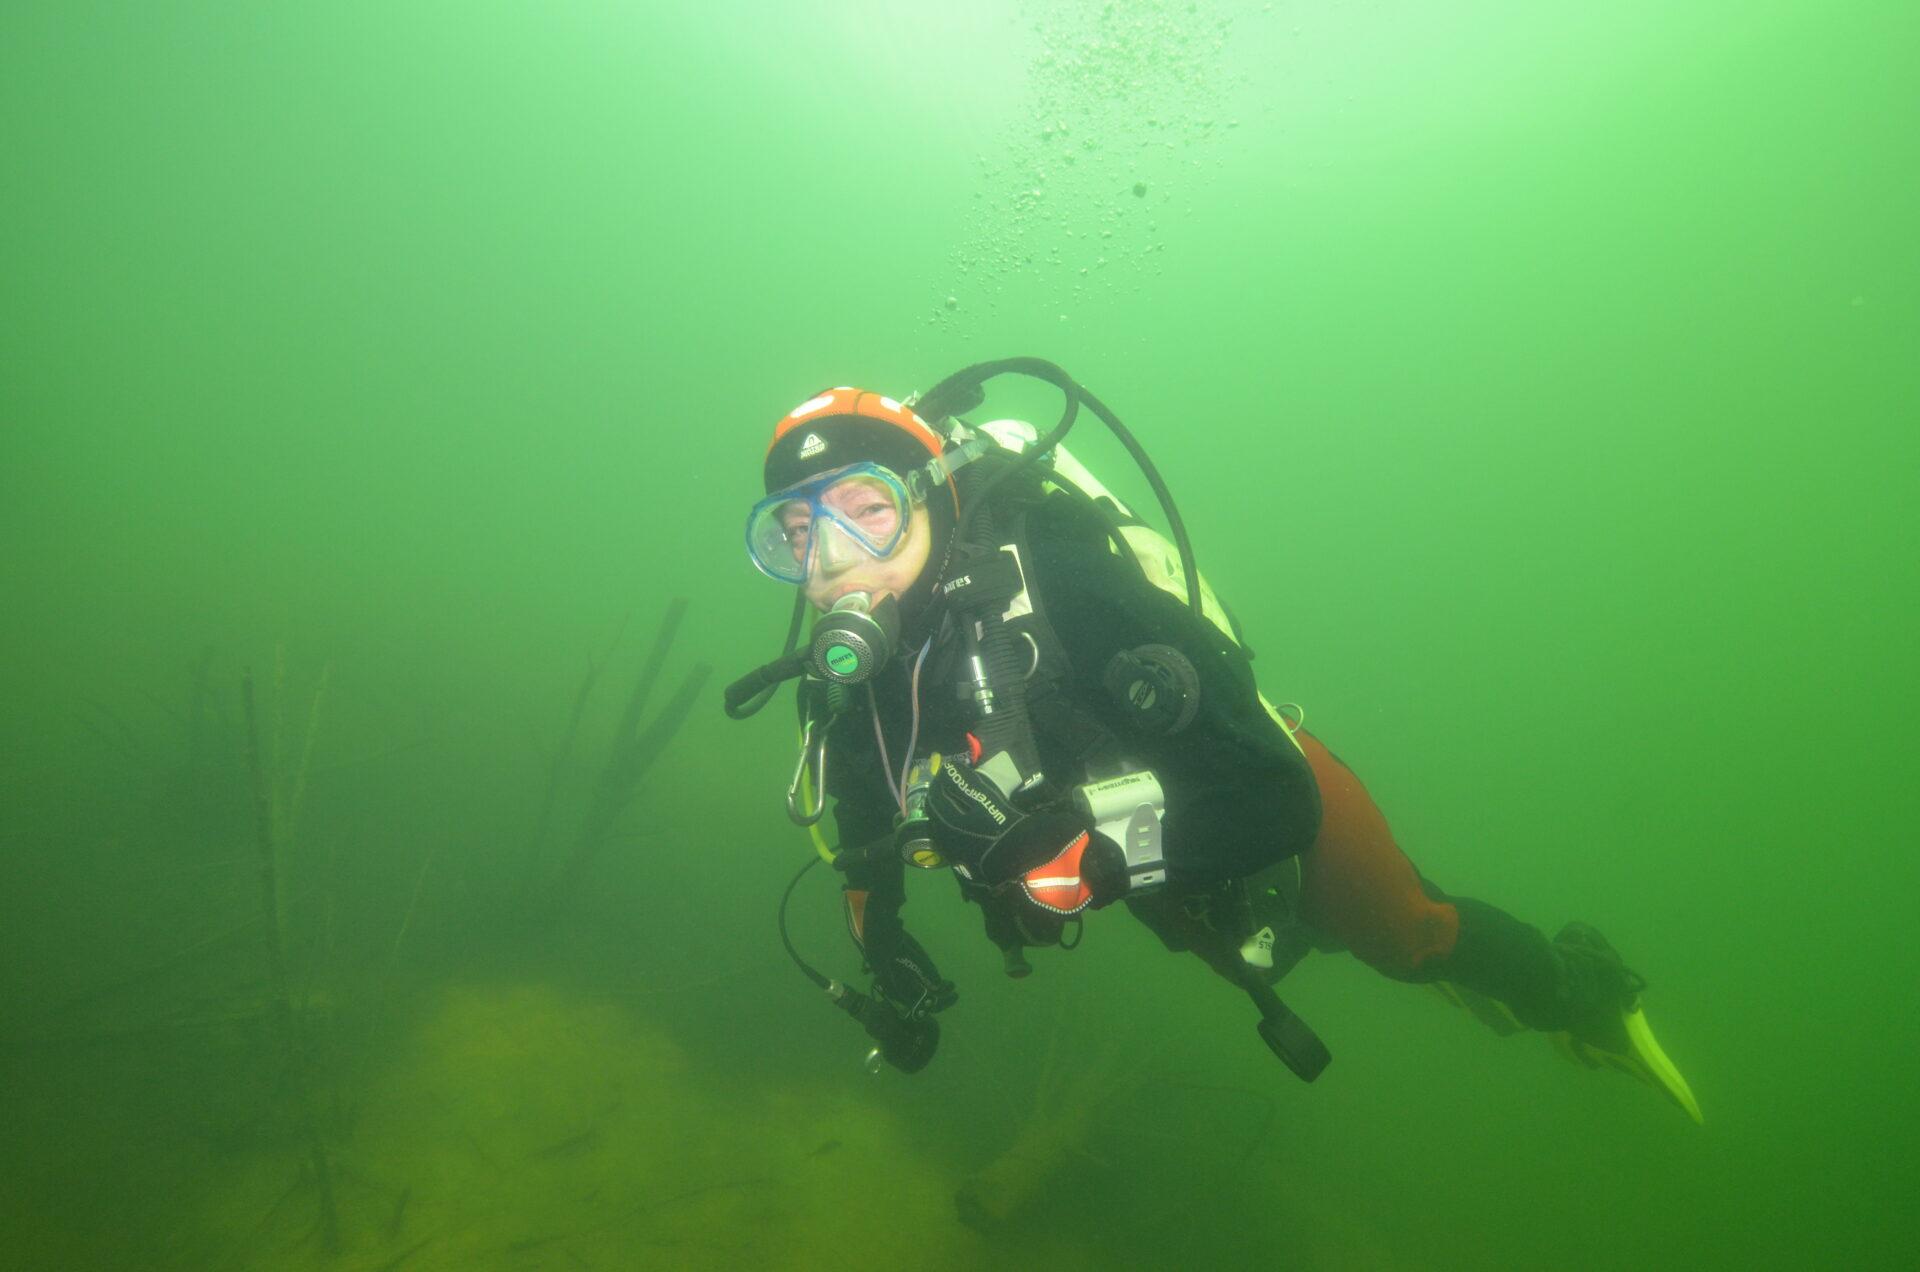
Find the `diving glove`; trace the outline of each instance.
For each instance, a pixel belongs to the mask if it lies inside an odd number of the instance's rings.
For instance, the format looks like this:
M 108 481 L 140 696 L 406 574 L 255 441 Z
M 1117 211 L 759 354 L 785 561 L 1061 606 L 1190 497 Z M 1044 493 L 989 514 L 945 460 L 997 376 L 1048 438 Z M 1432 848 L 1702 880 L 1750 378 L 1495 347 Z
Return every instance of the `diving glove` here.
M 1068 799 L 1055 799 L 1028 810 L 1004 788 L 1014 775 L 1010 764 L 995 769 L 1000 757 L 981 765 L 969 765 L 945 758 L 931 778 L 926 805 L 942 855 L 968 883 L 996 891 L 1017 884 L 1027 901 L 1056 915 L 1069 915 L 1116 898 L 1126 890 L 1126 871 L 1119 847 L 1093 829 L 1089 816 Z
M 911 935 L 901 931 L 890 954 L 873 963 L 874 996 L 888 1002 L 903 1018 L 916 1019 L 943 1011 L 958 1001 L 957 989 L 952 982 L 941 977 L 930 956 Z

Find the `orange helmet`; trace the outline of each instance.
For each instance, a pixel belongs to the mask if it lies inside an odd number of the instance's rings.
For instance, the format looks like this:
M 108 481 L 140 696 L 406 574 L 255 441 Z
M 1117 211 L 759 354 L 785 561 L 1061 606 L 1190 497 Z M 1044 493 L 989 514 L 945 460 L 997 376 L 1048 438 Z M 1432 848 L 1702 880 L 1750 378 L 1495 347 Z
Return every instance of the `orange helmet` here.
M 904 480 L 944 452 L 945 440 L 912 410 L 893 398 L 859 388 L 843 386 L 824 390 L 793 409 L 776 423 L 763 465 L 766 494 L 790 488 L 827 470 L 863 461 L 881 464 Z M 949 477 L 945 482 L 952 494 L 954 509 L 958 509 L 958 496 Z

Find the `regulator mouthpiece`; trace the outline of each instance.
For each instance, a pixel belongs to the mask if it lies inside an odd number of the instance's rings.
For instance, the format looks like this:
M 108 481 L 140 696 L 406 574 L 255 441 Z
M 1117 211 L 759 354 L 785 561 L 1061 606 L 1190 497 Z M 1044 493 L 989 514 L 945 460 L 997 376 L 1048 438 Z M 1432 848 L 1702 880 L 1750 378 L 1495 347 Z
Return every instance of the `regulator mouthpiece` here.
M 808 659 L 812 672 L 827 681 L 844 684 L 858 684 L 867 681 L 883 667 L 897 644 L 900 628 L 898 600 L 889 594 L 875 604 L 868 593 L 854 592 L 841 597 L 813 628 Z

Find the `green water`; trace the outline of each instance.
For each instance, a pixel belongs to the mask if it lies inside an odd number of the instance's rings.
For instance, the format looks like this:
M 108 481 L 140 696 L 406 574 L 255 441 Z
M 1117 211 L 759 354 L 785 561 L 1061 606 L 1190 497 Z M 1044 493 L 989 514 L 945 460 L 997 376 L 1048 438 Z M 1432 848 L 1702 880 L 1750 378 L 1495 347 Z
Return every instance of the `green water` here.
M 1123 1267 L 1486 1268 L 1905 1267 L 1914 1263 L 1913 747 L 1920 202 L 1920 19 L 1906 3 L 1169 2 L 177 3 L 17 0 L 0 9 L 0 994 L 0 1265 L 25 1268 Z M 1601 926 L 1651 982 L 1647 1010 L 1705 1106 L 1700 1128 L 1627 1079 L 1585 1072 L 1339 956 L 1310 959 L 1284 987 L 1337 1057 L 1311 1089 L 1286 1076 L 1255 1039 L 1247 1006 L 1114 911 L 1016 985 L 942 879 L 917 879 L 909 920 L 962 989 L 939 1058 L 917 1078 L 860 1071 L 861 1039 L 785 963 L 772 909 L 806 849 L 780 811 L 792 750 L 782 711 L 741 726 L 721 718 L 717 686 L 770 655 L 787 597 L 744 562 L 739 534 L 772 420 L 824 383 L 908 392 L 971 360 L 1022 353 L 1066 365 L 1134 427 L 1178 494 L 1203 565 L 1249 629 L 1262 679 L 1364 776 L 1424 872 L 1552 930 L 1574 916 Z M 673 597 L 690 602 L 647 717 L 698 663 L 714 667 L 685 726 L 585 864 L 566 872 L 626 698 Z M 1036 1206 L 986 1236 L 955 1223 L 952 1191 L 1035 1126 L 1110 1088 Z M 855 971 L 828 882 L 813 876 L 796 896 L 794 939 L 840 975 Z M 250 668 L 275 881 L 264 891 L 240 685 Z M 1143 488 L 1089 423 L 1074 445 L 1126 494 Z M 277 1011 L 266 915 L 279 927 L 296 1047 Z M 338 1253 L 322 1250 L 316 1141 L 338 1211 Z M 994 405 L 1047 417 L 1046 395 L 1011 390 Z

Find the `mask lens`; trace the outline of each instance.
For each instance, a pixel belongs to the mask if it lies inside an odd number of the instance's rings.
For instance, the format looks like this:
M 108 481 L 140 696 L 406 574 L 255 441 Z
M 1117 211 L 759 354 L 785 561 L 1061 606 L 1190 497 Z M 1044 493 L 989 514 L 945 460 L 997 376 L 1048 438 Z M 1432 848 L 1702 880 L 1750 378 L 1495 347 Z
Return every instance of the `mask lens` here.
M 771 577 L 788 583 L 803 584 L 823 551 L 843 551 L 849 544 L 869 556 L 884 559 L 900 547 L 909 523 L 911 503 L 904 483 L 888 469 L 868 462 L 833 471 L 759 502 L 748 519 L 747 545 L 754 564 Z
M 826 514 L 876 556 L 887 556 L 899 542 L 907 519 L 904 493 L 896 479 L 891 481 L 874 474 L 855 474 L 835 482 L 822 493 L 820 501 Z
M 757 507 L 749 522 L 747 534 L 750 554 L 756 565 L 774 578 L 795 583 L 804 581 L 814 513 L 810 501 L 803 499 L 769 500 Z

